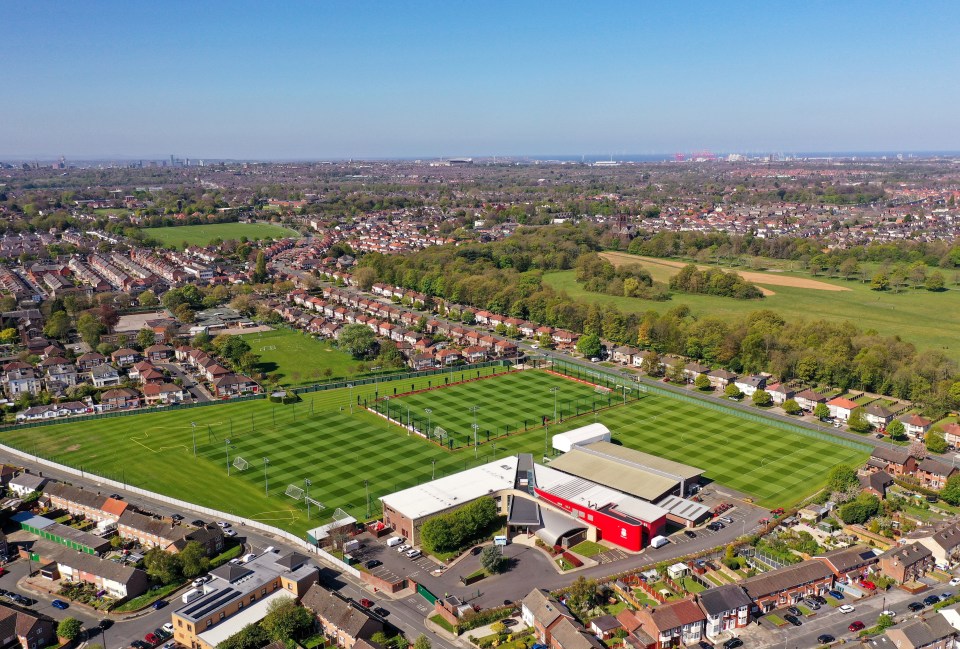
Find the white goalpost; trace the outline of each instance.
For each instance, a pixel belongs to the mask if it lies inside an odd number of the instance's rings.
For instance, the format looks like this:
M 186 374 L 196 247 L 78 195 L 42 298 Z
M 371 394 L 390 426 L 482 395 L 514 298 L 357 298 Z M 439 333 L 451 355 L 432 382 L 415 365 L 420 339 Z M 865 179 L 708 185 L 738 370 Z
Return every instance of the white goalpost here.
M 436 436 L 441 442 L 445 441 L 447 437 L 447 433 L 444 428 L 439 426 L 435 426 L 433 431 Z
M 238 470 L 242 471 L 247 469 L 249 465 L 247 461 L 244 458 L 237 456 L 233 462 L 233 467 Z
M 292 483 L 288 485 L 285 491 L 285 495 L 292 498 L 297 501 L 301 500 L 304 496 L 304 489 Z

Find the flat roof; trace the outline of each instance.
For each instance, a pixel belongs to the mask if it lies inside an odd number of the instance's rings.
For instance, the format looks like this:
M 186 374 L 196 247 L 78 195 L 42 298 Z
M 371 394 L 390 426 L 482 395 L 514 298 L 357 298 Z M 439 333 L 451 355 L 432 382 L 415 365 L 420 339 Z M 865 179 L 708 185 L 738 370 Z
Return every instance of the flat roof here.
M 602 436 L 610 436 L 610 429 L 601 423 L 592 423 L 585 426 L 580 427 L 563 433 L 559 433 L 553 436 L 553 444 L 555 447 L 558 440 L 563 440 L 567 441 L 572 445 L 592 440 L 596 441 Z
M 381 497 L 380 502 L 412 520 L 416 520 L 439 513 L 489 494 L 514 487 L 518 463 L 518 456 L 510 456 L 464 471 Z
M 601 485 L 589 480 L 574 476 L 552 468 L 538 465 L 536 469 L 537 488 L 541 490 L 588 509 L 596 511 L 608 505 L 614 506 L 619 512 L 643 521 L 654 521 L 666 515 L 668 511 L 661 507 L 611 488 Z
M 318 541 L 327 538 L 331 530 L 338 529 L 341 527 L 357 523 L 357 519 L 352 516 L 349 516 L 345 518 L 336 520 L 307 531 L 307 534 L 314 539 Z
M 272 602 L 284 599 L 296 599 L 293 594 L 284 590 L 278 590 L 271 593 L 250 606 L 210 628 L 210 630 L 200 633 L 198 637 L 210 646 L 215 647 L 248 625 L 258 623 L 267 615 L 269 606 Z
M 621 462 L 637 465 L 649 469 L 666 473 L 688 480 L 701 476 L 705 470 L 613 443 L 600 441 L 588 445 L 584 447 L 588 451 L 615 459 Z
M 649 501 L 656 501 L 679 486 L 679 479 L 671 478 L 629 465 L 625 465 L 609 457 L 585 452 L 583 447 L 574 447 L 572 450 L 551 461 L 550 466 L 556 470 L 594 482 L 602 483 L 619 491 Z
M 710 508 L 706 505 L 674 495 L 670 495 L 656 504 L 667 510 L 670 514 L 687 520 L 694 521 L 698 520 L 706 515 L 710 512 Z

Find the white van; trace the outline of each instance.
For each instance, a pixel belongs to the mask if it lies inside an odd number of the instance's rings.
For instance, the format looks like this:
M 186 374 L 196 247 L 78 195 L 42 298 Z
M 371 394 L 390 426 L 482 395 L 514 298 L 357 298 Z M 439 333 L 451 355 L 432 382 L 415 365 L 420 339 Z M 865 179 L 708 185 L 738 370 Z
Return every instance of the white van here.
M 347 553 L 356 551 L 360 548 L 360 544 L 359 540 L 353 539 L 352 540 L 346 541 L 343 545 L 343 552 Z
M 182 595 L 182 603 L 187 604 L 203 595 L 203 591 L 195 588 L 188 591 Z
M 247 563 L 255 559 L 257 555 L 252 553 L 251 553 L 244 555 L 242 558 L 242 563 Z
M 388 539 L 386 545 L 389 547 L 395 547 L 401 544 L 405 541 L 404 537 L 395 536 L 397 537 L 392 537 Z
M 659 548 L 669 543 L 669 539 L 663 536 L 658 535 L 651 539 L 650 544 L 653 548 Z

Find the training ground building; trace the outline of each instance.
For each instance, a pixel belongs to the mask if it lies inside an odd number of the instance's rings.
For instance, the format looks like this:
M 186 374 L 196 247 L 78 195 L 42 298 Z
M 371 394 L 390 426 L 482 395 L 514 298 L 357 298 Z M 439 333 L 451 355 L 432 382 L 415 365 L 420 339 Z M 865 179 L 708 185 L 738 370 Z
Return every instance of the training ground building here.
M 667 462 L 648 454 L 630 455 L 629 450 L 607 442 L 593 442 L 584 453 L 579 445 L 547 466 L 534 463 L 530 453 L 507 457 L 382 497 L 383 522 L 414 544 L 419 544 L 419 529 L 425 521 L 482 497 L 494 497 L 511 533 L 535 533 L 545 544 L 569 546 L 585 539 L 596 541 L 605 540 L 629 551 L 640 551 L 656 536 L 663 533 L 668 518 L 681 520 L 685 523 L 709 515 L 708 507 L 679 497 L 687 483 L 700 477 L 700 470 L 675 463 L 659 464 L 653 461 Z M 669 503 L 673 510 L 651 502 L 657 498 Z M 675 512 L 687 512 L 693 519 L 682 518 Z M 623 472 L 629 472 L 632 482 L 622 479 Z

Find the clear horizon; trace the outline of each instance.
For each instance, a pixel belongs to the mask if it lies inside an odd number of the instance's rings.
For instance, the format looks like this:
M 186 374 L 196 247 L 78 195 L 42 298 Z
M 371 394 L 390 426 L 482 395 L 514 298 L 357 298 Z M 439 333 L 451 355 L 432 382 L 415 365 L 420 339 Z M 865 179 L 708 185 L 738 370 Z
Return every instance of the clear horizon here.
M 728 6 L 694 1 L 678 5 L 608 2 L 593 5 L 560 1 L 544 6 L 492 2 L 479 7 L 427 1 L 411 5 L 293 2 L 270 6 L 254 2 L 166 3 L 142 5 L 96 0 L 76 6 L 46 1 L 7 7 L 0 57 L 6 63 L 8 98 L 0 112 L 0 157 L 21 159 L 65 157 L 90 160 L 186 158 L 289 161 L 460 157 L 641 156 L 705 150 L 742 153 L 839 152 L 948 152 L 960 150 L 956 111 L 960 91 L 951 81 L 960 65 L 953 28 L 960 16 L 960 4 L 945 2 L 815 2 L 786 6 L 747 1 Z M 529 151 L 567 151 L 562 154 L 534 154 Z

